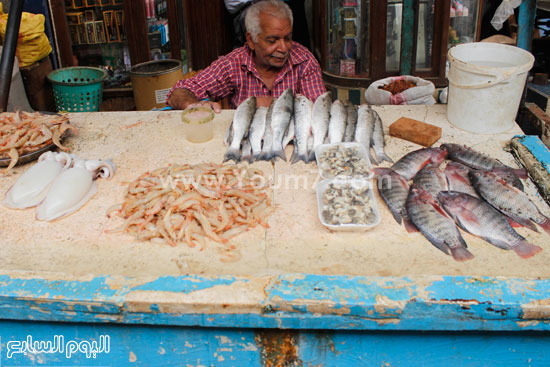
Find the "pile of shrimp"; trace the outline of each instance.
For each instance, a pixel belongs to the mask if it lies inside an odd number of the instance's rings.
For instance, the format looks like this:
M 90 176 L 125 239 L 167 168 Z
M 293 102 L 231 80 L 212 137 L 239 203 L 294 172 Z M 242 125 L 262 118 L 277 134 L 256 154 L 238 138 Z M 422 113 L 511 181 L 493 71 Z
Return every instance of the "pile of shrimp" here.
M 228 243 L 230 239 L 259 224 L 267 228 L 267 219 L 273 210 L 269 196 L 267 182 L 261 170 L 243 166 L 233 165 L 201 164 L 202 165 L 173 165 L 143 174 L 130 184 L 126 191 L 124 202 L 109 209 L 107 213 L 109 217 L 115 215 L 125 220 L 121 227 L 106 232 L 113 233 L 126 231 L 136 236 L 138 240 L 162 241 L 174 247 L 179 243 L 185 243 L 191 247 L 199 246 L 201 250 L 205 247 L 207 240 L 213 240 L 223 245 L 222 250 L 229 252 L 236 248 Z
M 72 129 L 76 134 L 76 129 L 68 121 L 68 116 L 42 114 L 38 112 L 30 113 L 19 111 L 12 113 L 0 113 L 0 158 L 10 158 L 11 160 L 9 165 L 3 173 L 7 173 L 17 162 L 20 156 L 36 151 L 52 143 L 64 151 L 69 149 L 63 146 L 60 141 L 65 131 Z

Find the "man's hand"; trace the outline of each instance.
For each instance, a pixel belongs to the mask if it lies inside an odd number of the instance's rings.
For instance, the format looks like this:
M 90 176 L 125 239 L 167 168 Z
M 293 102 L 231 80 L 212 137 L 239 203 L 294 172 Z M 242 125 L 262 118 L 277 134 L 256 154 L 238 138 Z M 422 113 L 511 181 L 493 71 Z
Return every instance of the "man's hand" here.
M 168 105 L 174 109 L 183 110 L 191 107 L 204 106 L 208 106 L 213 109 L 215 113 L 221 113 L 221 108 L 220 104 L 216 102 L 206 101 L 199 101 L 194 94 L 190 91 L 184 88 L 178 88 L 173 91 L 168 101 Z

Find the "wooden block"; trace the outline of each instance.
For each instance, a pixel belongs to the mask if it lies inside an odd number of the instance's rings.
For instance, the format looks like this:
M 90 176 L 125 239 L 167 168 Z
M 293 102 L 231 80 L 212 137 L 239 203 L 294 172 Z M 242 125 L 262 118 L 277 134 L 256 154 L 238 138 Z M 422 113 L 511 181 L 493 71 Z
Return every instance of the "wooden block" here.
M 390 135 L 413 142 L 426 147 L 429 147 L 435 143 L 441 136 L 442 128 L 416 120 L 405 117 L 401 117 L 389 126 L 389 131 Z

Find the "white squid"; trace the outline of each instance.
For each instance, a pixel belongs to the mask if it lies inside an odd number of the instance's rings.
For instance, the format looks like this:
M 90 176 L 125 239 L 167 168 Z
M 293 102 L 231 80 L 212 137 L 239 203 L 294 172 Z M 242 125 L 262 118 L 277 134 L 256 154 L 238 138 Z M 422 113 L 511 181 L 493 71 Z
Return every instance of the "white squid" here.
M 36 215 L 36 219 L 43 221 L 50 221 L 71 214 L 83 206 L 97 191 L 97 184 L 94 180 L 100 177 L 108 179 L 114 175 L 116 168 L 112 161 L 108 160 L 88 160 L 78 159 L 73 162 L 72 167 L 62 172 L 54 181 L 45 199 L 37 208 Z
M 8 208 L 17 209 L 22 209 L 32 207 L 41 203 L 45 198 L 51 185 L 59 174 L 70 166 L 75 157 L 64 152 L 58 153 L 49 151 L 44 153 L 38 158 L 38 162 L 22 174 L 7 192 L 2 203 Z

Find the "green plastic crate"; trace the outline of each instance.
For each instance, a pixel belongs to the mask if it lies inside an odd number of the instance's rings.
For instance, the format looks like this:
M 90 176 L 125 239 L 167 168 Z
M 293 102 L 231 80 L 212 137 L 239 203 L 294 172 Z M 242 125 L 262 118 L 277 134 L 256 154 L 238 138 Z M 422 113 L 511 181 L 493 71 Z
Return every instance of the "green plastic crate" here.
M 52 71 L 47 77 L 52 85 L 56 106 L 58 112 L 87 112 L 98 111 L 103 98 L 103 83 L 107 76 L 107 72 L 103 69 L 92 67 L 68 67 Z

